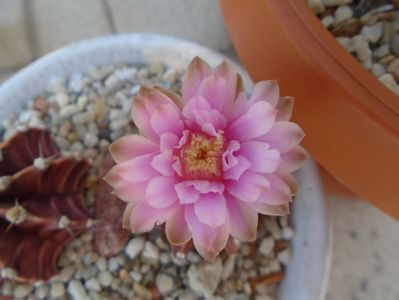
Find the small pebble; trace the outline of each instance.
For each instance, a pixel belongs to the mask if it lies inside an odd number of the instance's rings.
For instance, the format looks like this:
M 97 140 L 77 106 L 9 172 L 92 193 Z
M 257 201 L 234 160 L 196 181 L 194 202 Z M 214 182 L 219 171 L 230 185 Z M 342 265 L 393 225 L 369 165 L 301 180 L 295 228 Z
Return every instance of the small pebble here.
M 173 291 L 175 287 L 173 279 L 168 275 L 164 274 L 161 273 L 156 276 L 155 282 L 158 289 L 161 294 L 165 296 L 166 295 Z
M 260 244 L 259 248 L 259 252 L 264 255 L 266 256 L 270 254 L 272 252 L 275 242 L 273 238 L 272 237 L 268 237 L 268 238 L 263 239 Z
M 136 238 L 131 239 L 127 245 L 125 249 L 125 252 L 127 256 L 131 259 L 133 259 L 144 249 L 145 241 L 143 238 L 139 237 L 134 237 Z
M 65 293 L 65 288 L 63 284 L 58 282 L 56 282 L 52 284 L 51 283 L 50 294 L 53 298 L 56 298 L 63 297 Z
M 98 282 L 99 282 L 101 286 L 108 287 L 111 283 L 113 278 L 112 277 L 111 273 L 107 271 L 101 271 L 97 276 Z
M 72 299 L 73 300 L 90 300 L 90 299 L 83 286 L 81 282 L 77 280 L 73 280 L 69 282 L 68 287 L 68 292 Z
M 342 5 L 337 8 L 335 12 L 335 23 L 340 23 L 347 20 L 351 19 L 353 15 L 353 11 L 351 7 L 347 5 Z
M 101 290 L 101 287 L 99 283 L 96 278 L 92 278 L 85 282 L 85 287 L 89 290 L 97 292 Z
M 47 297 L 48 291 L 49 290 L 47 285 L 45 284 L 44 284 L 35 288 L 35 293 L 34 291 L 35 298 L 40 300 L 41 299 L 45 299 Z
M 32 291 L 33 290 L 33 286 L 28 284 L 20 284 L 14 289 L 13 296 L 16 298 L 24 298 L 28 296 Z
M 89 148 L 92 148 L 97 145 L 99 141 L 98 137 L 94 134 L 90 133 L 87 133 L 84 139 L 84 145 Z
M 157 263 L 159 258 L 159 249 L 152 243 L 148 241 L 146 243 L 145 241 L 144 251 L 143 249 L 142 255 L 143 259 L 149 262 L 150 263 Z

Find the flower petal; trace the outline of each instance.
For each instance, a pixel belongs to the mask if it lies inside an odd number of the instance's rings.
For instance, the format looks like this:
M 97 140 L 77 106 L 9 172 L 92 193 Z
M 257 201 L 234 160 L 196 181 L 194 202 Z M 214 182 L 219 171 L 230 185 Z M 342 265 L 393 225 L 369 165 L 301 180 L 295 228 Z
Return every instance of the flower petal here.
M 147 138 L 153 141 L 157 142 L 158 140 L 158 135 L 156 134 L 151 126 L 150 121 L 150 116 L 148 112 L 144 103 L 145 98 L 141 96 L 137 95 L 134 99 L 132 106 L 132 110 L 131 115 L 136 127 L 137 127 L 142 135 Z
M 191 233 L 189 230 L 188 225 L 185 219 L 184 211 L 184 207 L 180 206 L 171 216 L 166 222 L 165 230 L 166 236 L 169 242 L 173 245 L 182 245 L 188 242 L 192 237 Z
M 237 164 L 233 167 L 224 172 L 223 177 L 224 179 L 228 179 L 239 180 L 240 176 L 247 170 L 251 167 L 251 164 L 247 158 L 241 155 L 237 157 Z
M 146 232 L 152 230 L 156 223 L 159 225 L 165 222 L 174 212 L 178 206 L 176 205 L 172 205 L 167 208 L 163 209 L 157 209 L 152 207 L 144 201 L 140 201 L 140 202 L 136 204 L 133 208 L 131 212 L 130 219 L 130 223 L 131 229 L 133 233 L 139 233 Z
M 281 156 L 281 162 L 278 168 L 279 171 L 292 172 L 298 169 L 303 166 L 306 161 L 309 157 L 307 153 L 301 146 L 297 145 L 287 152 L 283 153 Z
M 196 248 L 199 246 L 204 248 L 208 250 L 212 249 L 212 246 L 217 235 L 217 230 L 206 224 L 202 222 L 200 222 L 197 216 L 194 211 L 194 205 L 185 205 L 185 218 L 190 230 L 192 234 L 194 244 Z
M 146 191 L 146 200 L 148 204 L 155 208 L 164 208 L 168 207 L 177 201 L 177 195 L 174 187 L 176 183 L 176 179 L 172 177 L 163 176 L 159 176 L 154 178 L 149 181 Z
M 226 201 L 223 195 L 219 193 L 208 193 L 206 194 L 201 194 L 199 199 L 194 205 L 194 210 L 196 215 L 201 222 L 206 224 L 212 227 L 217 227 L 222 225 L 226 220 Z
M 180 113 L 172 106 L 168 104 L 160 104 L 155 108 L 150 120 L 153 130 L 159 135 L 166 133 L 173 133 L 177 135 L 181 134 L 184 128 L 184 124 L 180 117 Z
M 222 156 L 223 164 L 223 170 L 226 171 L 230 168 L 234 167 L 238 162 L 238 158 L 233 154 L 240 149 L 240 143 L 237 141 L 233 140 L 228 143 L 227 148 L 223 154 Z
M 137 202 L 141 201 L 145 199 L 145 194 L 147 186 L 147 181 L 135 182 L 131 182 L 126 180 L 122 178 L 119 178 L 115 183 L 113 186 L 114 190 L 112 191 L 112 195 L 113 194 L 119 198 L 124 201 L 131 202 Z
M 180 203 L 185 204 L 192 203 L 196 202 L 199 198 L 199 192 L 190 181 L 184 181 L 175 185 L 175 190 L 179 199 Z
M 133 182 L 139 182 L 144 181 L 159 175 L 159 173 L 151 167 L 151 162 L 155 155 L 153 154 L 148 154 L 144 155 L 138 156 L 130 160 L 116 165 L 110 170 L 109 175 L 105 176 L 106 182 L 112 182 L 111 174 L 116 174 L 121 177 L 128 181 Z
M 166 150 L 171 150 L 176 146 L 178 145 L 179 140 L 178 136 L 172 133 L 168 132 L 160 135 L 160 144 L 159 148 L 161 152 L 165 151 Z
M 158 150 L 158 146 L 156 144 L 142 136 L 134 134 L 132 135 L 123 136 L 113 143 L 111 145 L 109 150 L 114 161 L 118 163 L 127 161 L 135 157 L 146 154 L 152 153 Z
M 252 241 L 256 239 L 257 228 L 258 224 L 258 213 L 253 209 L 245 203 L 233 197 L 228 197 L 226 202 L 227 202 L 230 224 L 230 234 L 234 237 L 242 241 Z
M 252 104 L 253 103 L 260 101 L 266 101 L 273 107 L 275 107 L 279 99 L 279 86 L 276 80 L 271 80 L 269 81 L 261 81 L 255 84 L 253 92 L 249 100 Z
M 264 202 L 271 205 L 277 205 L 289 203 L 292 199 L 291 195 L 291 191 L 287 184 L 279 177 L 275 175 L 268 175 L 267 178 L 270 184 L 270 186 L 266 191 L 262 192 L 257 202 Z
M 252 105 L 247 112 L 235 121 L 227 128 L 226 133 L 226 137 L 232 140 L 245 141 L 253 139 L 261 136 L 266 134 L 273 126 L 275 122 L 275 117 L 277 112 L 268 102 L 264 101 L 259 101 Z
M 128 203 L 124 211 L 122 218 L 122 227 L 125 229 L 130 229 L 130 216 L 135 205 L 135 203 Z
M 265 135 L 259 138 L 259 140 L 263 141 L 270 144 L 271 148 L 276 148 L 281 152 L 279 153 L 284 153 L 288 151 L 300 143 L 304 136 L 304 132 L 302 130 L 297 124 L 290 122 L 284 121 L 276 122 L 271 130 Z
M 169 89 L 164 88 L 160 86 L 154 86 L 153 88 L 167 96 L 170 99 L 176 104 L 176 106 L 180 108 L 180 110 L 183 106 L 183 100 L 181 96 L 173 91 Z
M 278 111 L 276 118 L 277 121 L 288 121 L 291 117 L 293 112 L 294 104 L 294 98 L 290 97 L 280 97 L 279 101 L 276 107 L 276 108 Z
M 290 212 L 289 204 L 273 205 L 268 204 L 263 202 L 252 202 L 247 204 L 254 209 L 259 213 L 264 215 L 277 216 L 283 216 L 289 214 Z
M 199 57 L 195 57 L 191 62 L 187 69 L 187 70 L 183 77 L 182 91 L 183 99 L 186 102 L 196 95 L 197 95 L 199 87 L 202 81 L 211 74 L 211 69 L 209 65 Z
M 239 153 L 244 156 L 248 159 L 251 165 L 249 169 L 250 171 L 262 173 L 270 173 L 274 172 L 277 168 L 280 162 L 280 153 L 275 149 L 268 149 L 271 147 L 266 143 L 255 141 L 247 141 L 242 143 L 240 147 Z
M 166 151 L 164 152 L 159 154 L 155 156 L 154 157 L 151 162 L 151 166 L 157 171 L 163 175 L 168 176 L 173 176 L 175 173 L 173 166 L 174 161 L 172 157 L 171 151 Z
M 225 185 L 227 190 L 231 195 L 236 197 L 241 200 L 247 202 L 251 202 L 256 201 L 259 197 L 262 191 L 266 190 L 270 185 L 266 178 L 262 175 L 248 171 L 246 171 L 241 175 L 240 179 L 236 181 L 234 180 L 226 180 Z

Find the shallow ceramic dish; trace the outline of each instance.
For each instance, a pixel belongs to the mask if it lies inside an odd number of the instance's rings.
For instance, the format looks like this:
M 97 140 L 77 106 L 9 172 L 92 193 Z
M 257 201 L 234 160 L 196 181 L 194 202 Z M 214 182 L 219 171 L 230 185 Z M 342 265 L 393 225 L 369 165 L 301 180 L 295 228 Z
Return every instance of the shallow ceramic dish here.
M 124 63 L 141 64 L 156 62 L 162 62 L 177 68 L 185 68 L 194 55 L 200 56 L 212 65 L 216 65 L 224 59 L 229 59 L 211 50 L 192 43 L 173 38 L 146 34 L 132 34 L 106 37 L 93 39 L 70 46 L 43 57 L 18 73 L 0 86 L 0 120 L 7 118 L 10 114 L 18 112 L 27 101 L 44 92 L 48 86 L 52 78 L 59 76 L 69 76 L 77 72 L 84 72 L 95 66 Z M 293 258 L 287 270 L 287 275 L 281 286 L 280 293 L 280 300 L 320 300 L 324 298 L 329 271 L 330 251 L 331 247 L 330 238 L 330 227 L 325 200 L 316 166 L 311 160 L 302 170 L 297 173 L 301 188 L 300 194 L 294 202 L 293 215 L 293 220 L 296 232 L 293 242 Z M 233 62 L 245 79 L 247 87 L 253 86 L 250 79 L 243 69 Z

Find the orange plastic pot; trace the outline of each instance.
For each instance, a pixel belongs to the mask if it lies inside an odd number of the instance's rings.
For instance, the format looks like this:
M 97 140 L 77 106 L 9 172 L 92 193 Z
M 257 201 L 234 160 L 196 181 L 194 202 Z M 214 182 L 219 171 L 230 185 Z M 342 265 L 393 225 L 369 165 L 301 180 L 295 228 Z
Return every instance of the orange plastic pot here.
M 283 94 L 294 96 L 296 100 L 294 120 L 302 126 L 307 134 L 303 144 L 316 160 L 348 188 L 395 217 L 399 219 L 399 98 L 384 86 L 366 70 L 349 54 L 340 46 L 308 7 L 305 0 L 221 0 L 223 10 L 228 28 L 241 60 L 255 81 L 266 79 L 278 79 Z

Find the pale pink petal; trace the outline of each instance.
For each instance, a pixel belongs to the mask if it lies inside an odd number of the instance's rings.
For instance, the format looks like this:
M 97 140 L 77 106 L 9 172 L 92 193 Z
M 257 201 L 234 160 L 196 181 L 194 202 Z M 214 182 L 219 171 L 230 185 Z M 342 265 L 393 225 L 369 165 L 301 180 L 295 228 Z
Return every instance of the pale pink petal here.
M 179 199 L 180 203 L 185 204 L 192 203 L 196 202 L 199 198 L 199 192 L 194 186 L 191 182 L 185 181 L 184 181 L 175 185 L 175 190 Z
M 154 178 L 149 181 L 146 191 L 146 200 L 148 204 L 155 208 L 164 208 L 168 207 L 177 201 L 177 195 L 174 187 L 176 183 L 176 179 L 172 177 L 164 176 L 160 176 Z
M 140 156 L 136 157 L 128 161 L 115 165 L 111 170 L 111 174 L 116 174 L 126 180 L 132 182 L 137 182 L 144 181 L 159 175 L 157 171 L 151 167 L 151 162 L 155 155 L 153 154 L 147 154 Z M 106 180 L 108 180 L 112 177 L 108 176 L 107 175 Z
M 238 181 L 232 180 L 226 180 L 225 185 L 227 190 L 231 195 L 236 197 L 241 200 L 247 202 L 251 202 L 256 201 L 259 197 L 262 191 L 266 190 L 270 185 L 266 178 L 262 175 L 248 171 L 243 173 Z
M 279 176 L 287 185 L 289 188 L 291 192 L 291 196 L 294 196 L 298 194 L 299 188 L 298 183 L 295 177 L 290 173 L 281 171 L 277 171 L 275 174 Z
M 197 95 L 199 87 L 201 83 L 205 78 L 211 74 L 211 69 L 209 65 L 204 61 L 198 57 L 195 57 L 191 62 L 187 69 L 187 70 L 183 77 L 183 85 L 182 89 L 183 101 L 187 101 L 186 102 L 196 95 Z
M 228 197 L 226 202 L 227 202 L 228 211 L 230 223 L 230 234 L 234 237 L 242 241 L 252 241 L 256 239 L 257 228 L 258 224 L 258 213 L 253 209 L 245 203 L 232 197 Z
M 221 113 L 216 110 L 208 110 L 196 109 L 193 111 L 193 115 L 197 124 L 201 127 L 205 124 L 209 123 L 213 125 L 216 130 L 224 130 L 226 126 L 226 119 Z
M 178 136 L 172 133 L 168 132 L 160 135 L 160 144 L 159 148 L 161 152 L 165 151 L 166 150 L 172 150 L 173 148 L 174 147 L 178 145 L 179 140 Z
M 138 156 L 155 152 L 159 149 L 157 145 L 153 142 L 139 135 L 134 134 L 132 135 L 123 136 L 113 143 L 111 145 L 109 149 L 112 157 L 116 163 L 127 161 L 137 156 Z
M 270 205 L 266 203 L 262 202 L 252 202 L 247 204 L 259 213 L 264 215 L 277 216 L 283 216 L 289 214 L 290 212 L 289 204 L 274 205 Z
M 253 139 L 259 137 L 268 133 L 273 126 L 275 121 L 276 111 L 268 102 L 264 101 L 260 101 L 252 105 L 247 112 L 235 121 L 227 128 L 226 133 L 227 138 L 241 141 L 245 141 Z
M 278 102 L 280 93 L 279 90 L 279 86 L 277 82 L 278 81 L 271 80 L 269 81 L 261 81 L 255 84 L 254 89 L 251 96 L 249 100 L 252 104 L 253 103 L 260 101 L 266 101 L 273 107 L 275 107 Z
M 203 97 L 199 95 L 196 95 L 187 102 L 182 111 L 182 113 L 185 118 L 194 120 L 195 118 L 194 113 L 192 113 L 196 110 L 204 110 L 209 111 L 212 109 L 210 105 L 207 100 Z
M 249 101 L 245 92 L 243 92 L 238 94 L 237 98 L 230 108 L 230 109 L 226 114 L 227 119 L 230 124 L 236 120 L 241 116 L 247 112 L 251 105 Z
M 230 236 L 230 228 L 229 215 L 228 210 L 226 216 L 226 221 L 222 225 L 217 228 L 217 235 L 214 242 L 214 250 L 219 254 L 226 246 Z M 227 206 L 226 209 L 227 211 Z
M 297 145 L 287 152 L 283 153 L 281 156 L 281 162 L 278 168 L 279 171 L 291 172 L 295 171 L 304 165 L 304 164 L 308 158 L 309 157 L 307 153 L 301 146 Z
M 171 151 L 166 151 L 164 152 L 159 154 L 155 156 L 154 157 L 151 163 L 151 166 L 157 171 L 163 175 L 168 176 L 173 176 L 175 173 L 173 166 L 174 160 L 173 160 Z
M 222 112 L 226 104 L 230 102 L 229 96 L 230 92 L 226 89 L 228 84 L 226 79 L 222 77 L 214 75 L 212 75 L 203 80 L 199 88 L 199 94 L 206 99 L 212 108 Z
M 276 108 L 278 111 L 276 118 L 276 121 L 288 121 L 291 117 L 293 112 L 294 104 L 294 98 L 290 97 L 280 97 L 280 99 L 276 107 Z
M 208 251 L 212 249 L 212 246 L 217 235 L 217 229 L 203 223 L 199 221 L 194 211 L 194 205 L 185 205 L 185 219 L 187 223 L 192 234 L 194 244 L 196 248 L 199 246 L 204 248 Z
M 192 181 L 187 181 L 189 182 L 201 193 L 223 193 L 224 191 L 224 184 L 219 182 L 204 180 L 190 180 Z
M 127 205 L 124 211 L 122 218 L 122 227 L 125 229 L 129 229 L 131 228 L 130 223 L 130 216 L 135 205 L 135 203 L 127 203 Z
M 268 175 L 267 178 L 270 184 L 270 186 L 266 191 L 262 192 L 258 200 L 260 202 L 264 202 L 271 205 L 278 205 L 288 203 L 292 200 L 291 193 L 291 191 L 289 187 L 282 179 L 275 175 Z
M 276 122 L 271 130 L 265 135 L 259 138 L 259 140 L 263 141 L 269 144 L 273 148 L 279 149 L 280 153 L 284 153 L 288 151 L 300 143 L 304 136 L 304 132 L 302 130 L 297 124 L 290 122 L 283 121 L 281 122 Z
M 270 147 L 267 143 L 256 141 L 247 141 L 242 143 L 238 152 L 241 155 L 245 156 L 249 161 L 251 165 L 249 169 L 250 171 L 262 173 L 270 173 L 274 172 L 277 168 L 280 162 L 280 154 L 278 150 L 274 149 L 269 149 Z
M 172 106 L 167 104 L 162 104 L 157 106 L 151 116 L 150 122 L 153 129 L 158 135 L 165 133 L 172 133 L 176 135 L 180 135 L 184 128 L 183 122 L 180 117 L 180 113 Z
M 212 227 L 217 227 L 222 225 L 226 220 L 226 201 L 223 195 L 219 193 L 209 193 L 205 194 L 201 194 L 199 200 L 195 202 L 194 207 L 195 213 L 198 218 L 201 222 L 206 224 Z
M 226 171 L 230 168 L 234 167 L 238 162 L 238 161 L 235 155 L 234 154 L 236 151 L 240 149 L 240 143 L 237 141 L 233 140 L 228 143 L 226 151 L 224 152 L 222 157 L 223 163 L 223 170 Z
M 173 245 L 181 245 L 187 243 L 192 237 L 191 233 L 189 230 L 184 214 L 184 206 L 180 206 L 171 216 L 166 222 L 165 230 L 166 236 L 169 242 Z
M 147 181 L 136 182 L 132 182 L 125 180 L 121 177 L 115 184 L 113 187 L 114 189 L 112 193 L 119 198 L 124 201 L 131 202 L 136 202 L 141 201 L 145 199 L 145 194 L 147 186 Z
M 158 142 L 159 137 L 158 136 L 155 132 L 151 126 L 150 121 L 150 114 L 148 113 L 144 103 L 144 99 L 140 97 L 136 96 L 134 101 L 133 101 L 131 114 L 135 125 L 143 136 L 153 141 Z
M 243 173 L 251 167 L 251 164 L 247 158 L 241 155 L 240 154 L 237 158 L 237 164 L 233 167 L 229 168 L 228 170 L 224 172 L 223 177 L 224 179 L 228 179 L 239 180 L 239 179 Z
M 162 93 L 174 102 L 179 109 L 181 109 L 183 106 L 183 101 L 182 96 L 169 89 L 164 88 L 160 86 L 154 86 L 153 88 L 158 91 Z
M 157 209 L 152 207 L 144 201 L 140 201 L 140 202 L 136 204 L 133 208 L 131 212 L 130 219 L 130 223 L 131 229 L 133 233 L 139 233 L 146 232 L 152 230 L 155 224 L 159 225 L 164 223 L 175 211 L 179 207 L 176 205 L 172 205 L 164 209 Z

